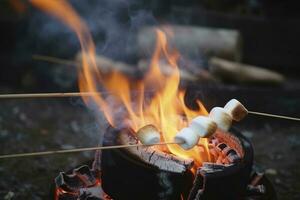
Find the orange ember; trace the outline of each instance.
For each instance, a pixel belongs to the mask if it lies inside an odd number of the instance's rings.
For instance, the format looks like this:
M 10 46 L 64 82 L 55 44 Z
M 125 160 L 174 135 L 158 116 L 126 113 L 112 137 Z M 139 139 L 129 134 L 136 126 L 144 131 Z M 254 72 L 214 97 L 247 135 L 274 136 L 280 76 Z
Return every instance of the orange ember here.
M 199 115 L 207 115 L 208 113 L 200 101 L 197 102 L 200 110 L 194 111 L 185 106 L 184 99 L 185 91 L 179 89 L 180 75 L 177 64 L 177 61 L 180 55 L 176 50 L 168 48 L 167 38 L 167 34 L 161 30 L 156 29 L 156 46 L 150 64 L 149 69 L 143 80 L 133 81 L 123 74 L 116 71 L 108 75 L 103 75 L 95 63 L 96 56 L 94 43 L 86 25 L 67 2 L 64 0 L 30 0 L 34 5 L 59 19 L 73 30 L 77 35 L 82 47 L 82 68 L 79 73 L 79 84 L 80 92 L 95 92 L 102 91 L 109 92 L 112 96 L 108 96 L 100 93 L 91 97 L 82 97 L 86 103 L 93 103 L 97 105 L 97 108 L 103 112 L 107 120 L 112 126 L 117 127 L 125 124 L 136 131 L 140 128 L 148 124 L 153 124 L 161 131 L 163 140 L 168 142 L 172 141 L 178 131 L 187 126 L 191 119 Z M 197 146 L 190 150 L 186 151 L 176 145 L 168 145 L 168 151 L 183 158 L 194 158 L 197 167 L 201 165 L 203 161 L 210 161 L 209 157 L 207 139 L 200 139 L 201 145 Z M 172 73 L 165 75 L 161 70 L 160 61 L 165 59 L 172 69 Z M 146 91 L 150 91 L 151 95 L 146 95 Z M 121 108 L 123 113 L 117 112 Z M 120 122 L 120 115 L 122 120 Z

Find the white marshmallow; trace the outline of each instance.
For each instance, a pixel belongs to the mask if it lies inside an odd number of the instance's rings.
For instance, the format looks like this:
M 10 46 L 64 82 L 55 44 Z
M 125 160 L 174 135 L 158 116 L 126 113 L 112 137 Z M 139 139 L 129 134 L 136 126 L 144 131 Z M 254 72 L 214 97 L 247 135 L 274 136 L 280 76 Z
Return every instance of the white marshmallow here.
M 248 111 L 239 101 L 235 99 L 231 99 L 224 107 L 225 110 L 232 116 L 233 120 L 237 121 L 241 121 L 243 118 L 247 116 L 248 112 Z
M 183 128 L 177 133 L 174 139 L 174 141 L 180 143 L 179 146 L 181 146 L 183 149 L 188 150 L 192 148 L 196 145 L 197 145 L 200 138 L 198 134 L 193 131 L 193 129 L 189 128 Z
M 147 125 L 141 128 L 137 131 L 137 137 L 140 141 L 142 144 L 149 145 L 155 144 L 160 142 L 160 134 L 158 130 L 155 126 L 151 125 Z
M 211 118 L 204 116 L 199 116 L 195 118 L 191 121 L 191 122 L 189 126 L 191 129 L 201 137 L 209 137 L 214 134 L 217 128 L 217 124 Z
M 223 130 L 224 131 L 228 131 L 232 123 L 232 119 L 231 115 L 227 113 L 227 111 L 223 108 L 219 107 L 215 107 L 210 111 L 209 116 L 213 121 L 215 121 L 219 129 Z

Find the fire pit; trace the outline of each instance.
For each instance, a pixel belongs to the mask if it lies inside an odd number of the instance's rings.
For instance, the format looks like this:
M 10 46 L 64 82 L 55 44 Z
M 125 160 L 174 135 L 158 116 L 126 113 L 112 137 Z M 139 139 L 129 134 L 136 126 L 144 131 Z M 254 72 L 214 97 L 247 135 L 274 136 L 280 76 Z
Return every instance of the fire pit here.
M 137 199 L 144 199 L 148 200 L 165 199 L 179 200 L 184 199 L 192 200 L 209 199 L 276 199 L 276 195 L 273 188 L 263 174 L 253 171 L 253 151 L 251 143 L 242 135 L 236 129 L 232 128 L 229 133 L 217 132 L 214 137 L 209 140 L 208 147 L 210 151 L 210 162 L 203 162 L 202 166 L 196 169 L 193 168 L 193 160 L 189 159 L 183 159 L 170 154 L 165 153 L 152 147 L 130 147 L 125 149 L 97 152 L 92 166 L 89 167 L 85 165 L 71 171 L 67 174 L 63 173 L 59 174 L 55 181 L 56 185 L 56 199 L 62 200 L 67 199 L 118 199 L 122 200 Z M 119 144 L 123 142 L 128 142 L 133 144 L 138 142 L 135 136 L 127 129 L 120 130 L 109 127 L 105 139 L 105 145 Z M 220 162 L 220 157 L 222 157 L 225 162 Z M 121 140 L 127 139 L 128 141 Z
M 216 151 L 215 156 L 209 152 L 211 162 L 203 162 L 203 166 L 196 169 L 193 166 L 193 160 L 189 159 L 182 159 L 176 156 L 162 153 L 154 148 L 150 147 L 112 151 L 104 151 L 102 154 L 102 160 L 109 160 L 112 162 L 102 162 L 101 166 L 102 172 L 103 188 L 115 199 L 130 199 L 133 195 L 138 199 L 189 199 L 216 198 L 225 197 L 229 199 L 235 199 L 243 195 L 249 178 L 252 164 L 252 150 L 251 146 L 247 141 L 239 140 L 233 135 L 229 135 L 225 133 L 218 132 L 208 145 L 211 152 Z M 224 165 L 220 159 L 225 160 L 232 156 L 238 159 L 234 158 Z M 122 132 L 117 134 L 121 138 L 127 134 Z M 135 142 L 135 137 L 129 139 L 129 143 Z M 229 144 L 237 148 L 239 152 L 229 147 Z M 238 155 L 243 156 L 243 162 L 241 162 Z M 106 145 L 113 145 L 109 141 Z M 218 187 L 218 193 L 214 192 Z M 226 153 L 224 149 L 228 149 Z M 230 185 L 230 187 L 225 186 Z

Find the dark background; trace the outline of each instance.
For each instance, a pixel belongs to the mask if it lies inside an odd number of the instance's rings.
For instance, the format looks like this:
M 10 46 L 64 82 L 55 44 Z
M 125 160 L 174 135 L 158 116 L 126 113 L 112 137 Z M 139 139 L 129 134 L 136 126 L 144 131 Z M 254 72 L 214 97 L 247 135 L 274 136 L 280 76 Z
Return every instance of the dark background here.
M 244 63 L 271 68 L 295 78 L 299 77 L 298 68 L 300 62 L 298 56 L 300 51 L 298 43 L 300 33 L 298 5 L 296 1 L 283 1 L 249 0 L 240 1 L 228 0 L 224 1 L 212 0 L 201 1 L 193 0 L 184 1 L 176 0 L 159 1 L 155 0 L 140 1 L 132 0 L 123 1 L 119 0 L 110 1 L 100 0 L 90 0 L 84 3 L 80 0 L 72 0 L 73 5 L 89 26 L 97 45 L 98 52 L 106 56 L 131 63 L 137 63 L 137 58 L 135 48 L 127 48 L 134 45 L 135 35 L 138 29 L 146 25 L 169 24 L 196 25 L 212 27 L 236 29 L 240 31 L 243 38 L 242 60 Z M 74 34 L 66 27 L 52 18 L 31 7 L 26 1 L 18 0 L 5 0 L 1 2 L 0 19 L 1 26 L 0 39 L 0 50 L 1 68 L 0 81 L 2 86 L 14 87 L 18 90 L 28 91 L 41 90 L 64 90 L 76 87 L 76 81 L 70 77 L 64 77 L 62 72 L 51 64 L 37 61 L 31 58 L 35 54 L 40 54 L 72 59 L 79 48 L 78 42 Z

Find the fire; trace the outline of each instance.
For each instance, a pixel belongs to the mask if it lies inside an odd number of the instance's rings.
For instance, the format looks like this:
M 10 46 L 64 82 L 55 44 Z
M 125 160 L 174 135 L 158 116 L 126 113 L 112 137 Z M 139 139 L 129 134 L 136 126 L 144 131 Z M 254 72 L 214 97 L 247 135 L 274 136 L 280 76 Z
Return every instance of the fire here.
M 156 45 L 150 64 L 149 69 L 143 80 L 134 81 L 117 71 L 107 75 L 102 74 L 96 64 L 96 56 L 94 43 L 86 25 L 68 3 L 64 0 L 31 0 L 31 3 L 46 12 L 58 18 L 76 33 L 79 39 L 82 49 L 82 68 L 79 73 L 79 84 L 80 92 L 92 92 L 105 91 L 105 93 L 99 93 L 91 97 L 82 97 L 87 104 L 94 103 L 97 108 L 103 112 L 107 120 L 114 128 L 125 124 L 135 131 L 148 124 L 153 124 L 160 130 L 164 141 L 172 141 L 176 133 L 190 122 L 190 120 L 199 115 L 206 115 L 208 114 L 204 106 L 198 100 L 199 110 L 195 111 L 190 109 L 185 105 L 184 100 L 185 91 L 179 89 L 180 77 L 177 61 L 180 55 L 177 51 L 168 47 L 167 38 L 170 34 L 167 35 L 164 31 L 157 29 L 156 34 L 157 38 Z M 182 149 L 176 145 L 168 145 L 168 151 L 183 158 L 194 158 L 197 167 L 201 165 L 203 161 L 211 160 L 207 151 L 208 147 L 207 139 L 200 139 L 200 145 L 188 151 Z M 161 67 L 161 60 L 165 60 L 173 71 L 167 75 L 162 72 Z M 108 91 L 111 95 L 105 95 Z M 122 112 L 117 111 L 122 109 Z

